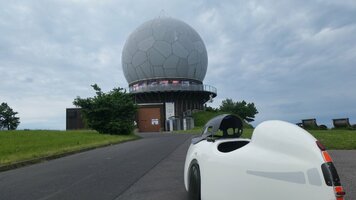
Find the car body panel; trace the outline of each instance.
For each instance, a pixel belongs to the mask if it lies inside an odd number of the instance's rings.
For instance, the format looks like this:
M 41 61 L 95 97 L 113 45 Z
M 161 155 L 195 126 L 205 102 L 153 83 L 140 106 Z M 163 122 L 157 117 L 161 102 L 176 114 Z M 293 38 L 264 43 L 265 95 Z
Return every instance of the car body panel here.
M 201 200 L 229 200 L 234 199 L 257 200 L 267 199 L 294 200 L 336 200 L 333 188 L 326 185 L 321 167 L 325 162 L 320 149 L 317 145 L 316 140 L 313 136 L 303 129 L 291 123 L 276 120 L 263 122 L 256 127 L 250 140 L 241 138 L 218 139 L 214 141 L 209 141 L 205 139 L 197 143 L 192 142 L 188 150 L 185 163 L 184 174 L 185 186 L 188 192 L 188 177 L 189 165 L 192 160 L 197 160 L 200 168 L 201 184 Z M 218 150 L 220 144 L 230 142 L 246 142 L 250 142 L 244 146 L 232 151 L 226 153 Z

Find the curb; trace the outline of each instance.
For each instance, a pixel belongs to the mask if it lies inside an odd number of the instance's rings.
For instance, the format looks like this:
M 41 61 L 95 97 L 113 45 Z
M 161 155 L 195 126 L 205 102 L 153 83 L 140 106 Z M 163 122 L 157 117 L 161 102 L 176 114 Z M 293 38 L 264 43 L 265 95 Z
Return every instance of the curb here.
M 55 159 L 83 152 L 96 149 L 114 145 L 132 141 L 137 140 L 142 138 L 136 134 L 137 137 L 135 138 L 123 141 L 113 142 L 115 143 L 110 143 L 92 147 L 89 147 L 77 150 L 61 153 L 47 156 L 36 158 L 28 160 L 21 161 L 13 163 L 6 165 L 0 165 L 0 172 L 6 171 L 22 167 L 38 163 Z

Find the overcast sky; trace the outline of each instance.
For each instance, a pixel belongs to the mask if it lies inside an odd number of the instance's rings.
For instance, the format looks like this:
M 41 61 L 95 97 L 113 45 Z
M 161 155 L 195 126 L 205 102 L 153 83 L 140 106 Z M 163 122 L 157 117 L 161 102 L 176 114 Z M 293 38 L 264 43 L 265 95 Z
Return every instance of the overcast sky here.
M 209 61 L 207 74 L 203 83 L 217 87 L 218 95 L 210 106 L 217 107 L 223 99 L 244 100 L 255 103 L 259 113 L 256 117 L 255 125 L 265 120 L 278 119 L 295 123 L 306 118 L 316 118 L 319 124 L 331 125 L 333 118 L 349 117 L 351 122 L 356 124 L 356 0 L 312 1 L 308 0 L 280 1 L 216 1 L 186 0 L 168 1 L 164 0 L 138 1 L 132 0 L 108 1 L 104 0 L 88 1 L 83 0 L 33 1 L 0 0 L 0 102 L 7 102 L 14 110 L 19 112 L 21 123 L 18 129 L 65 129 L 65 109 L 72 106 L 73 98 L 78 96 L 86 97 L 95 95 L 90 85 L 96 83 L 106 92 L 115 87 L 128 87 L 121 66 L 121 54 L 124 43 L 129 34 L 145 21 L 158 17 L 163 9 L 166 16 L 176 18 L 184 21 L 196 29 L 204 41 L 207 48 Z

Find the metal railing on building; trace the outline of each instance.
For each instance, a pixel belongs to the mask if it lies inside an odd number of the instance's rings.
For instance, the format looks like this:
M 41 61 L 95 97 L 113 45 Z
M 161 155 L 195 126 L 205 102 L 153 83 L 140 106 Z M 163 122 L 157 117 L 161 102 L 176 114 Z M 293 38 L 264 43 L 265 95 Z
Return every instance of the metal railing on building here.
M 150 92 L 159 91 L 203 91 L 210 92 L 216 94 L 217 94 L 217 89 L 214 87 L 209 85 L 201 84 L 192 84 L 188 85 L 184 84 L 175 84 L 169 83 L 167 84 L 147 85 L 134 86 L 130 86 L 129 88 L 129 92 L 132 93 Z

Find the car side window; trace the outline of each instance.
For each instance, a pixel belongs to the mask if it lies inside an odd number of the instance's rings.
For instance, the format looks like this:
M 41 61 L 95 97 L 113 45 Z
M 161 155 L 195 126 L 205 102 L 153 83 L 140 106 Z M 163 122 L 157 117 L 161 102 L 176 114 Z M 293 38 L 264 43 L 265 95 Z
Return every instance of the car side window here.
M 226 131 L 228 136 L 233 136 L 235 133 L 233 128 L 228 128 Z
M 211 126 L 209 126 L 207 131 L 210 133 L 213 133 L 213 127 Z
M 206 134 L 214 132 L 213 131 L 213 127 L 211 126 L 209 126 L 205 128 L 203 132 L 203 134 Z
M 229 128 L 222 130 L 220 128 L 216 135 L 222 137 L 237 137 L 241 136 L 237 133 L 239 133 L 239 129 L 232 128 Z

